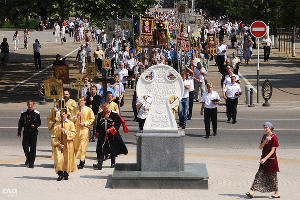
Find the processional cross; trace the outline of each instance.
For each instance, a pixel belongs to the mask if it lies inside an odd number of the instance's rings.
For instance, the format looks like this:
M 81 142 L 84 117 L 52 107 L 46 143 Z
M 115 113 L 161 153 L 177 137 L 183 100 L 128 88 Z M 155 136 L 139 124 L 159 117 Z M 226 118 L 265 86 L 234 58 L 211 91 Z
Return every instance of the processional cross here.
M 83 77 L 82 75 L 78 75 L 75 82 L 73 82 L 70 84 L 71 88 L 77 90 L 77 99 L 80 99 L 82 95 L 82 88 L 87 86 L 82 79 Z

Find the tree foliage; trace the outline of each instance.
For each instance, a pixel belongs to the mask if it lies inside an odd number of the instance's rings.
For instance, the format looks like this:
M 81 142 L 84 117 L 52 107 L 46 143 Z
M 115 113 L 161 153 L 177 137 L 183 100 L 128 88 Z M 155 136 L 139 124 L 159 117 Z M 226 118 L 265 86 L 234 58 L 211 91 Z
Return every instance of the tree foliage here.
M 279 26 L 284 27 L 289 26 L 300 25 L 300 0 L 196 0 L 196 8 L 201 8 L 208 11 L 210 15 L 216 17 L 226 15 L 231 19 L 240 20 L 250 23 L 256 20 L 261 20 L 272 26 Z
M 59 16 L 64 19 L 70 16 L 83 16 L 88 18 L 92 21 L 103 21 L 110 18 L 122 17 L 126 16 L 130 18 L 133 13 L 136 17 L 140 15 L 138 14 L 143 14 L 150 6 L 154 4 L 155 0 L 0 0 L 0 6 L 4 12 L 0 12 L 0 20 L 2 21 L 6 18 L 13 22 L 26 18 L 26 16 L 40 16 L 43 18 L 49 17 L 56 20 Z

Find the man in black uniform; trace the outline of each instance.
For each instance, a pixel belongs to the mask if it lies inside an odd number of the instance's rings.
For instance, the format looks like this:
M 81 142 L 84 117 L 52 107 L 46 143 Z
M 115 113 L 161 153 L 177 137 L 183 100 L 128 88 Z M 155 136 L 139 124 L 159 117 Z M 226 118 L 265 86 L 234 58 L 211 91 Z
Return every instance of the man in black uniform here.
M 91 93 L 88 94 L 86 100 L 87 98 L 86 105 L 87 106 L 89 106 L 93 111 L 95 118 L 95 122 L 97 121 L 97 115 L 99 110 L 100 102 L 100 97 L 97 93 L 97 88 L 96 86 L 92 86 L 91 89 Z M 89 141 L 91 142 L 95 142 L 96 124 L 96 123 L 94 123 L 93 128 L 90 133 L 90 136 Z
M 34 168 L 34 164 L 36 155 L 36 147 L 38 131 L 38 127 L 41 125 L 40 114 L 37 110 L 34 110 L 34 102 L 30 99 L 27 103 L 27 105 L 28 109 L 22 112 L 22 113 L 19 120 L 18 127 L 18 137 L 21 138 L 21 132 L 23 127 L 24 127 L 22 144 L 26 159 L 25 165 L 30 168 Z
M 101 170 L 104 158 L 104 155 L 109 154 L 111 155 L 111 168 L 115 168 L 115 157 L 120 154 L 125 154 L 129 153 L 119 133 L 119 129 L 122 123 L 124 129 L 124 122 L 117 112 L 113 111 L 111 111 L 109 102 L 108 104 L 106 101 L 103 105 L 103 111 L 98 114 L 97 124 L 96 131 L 96 137 L 98 138 L 96 150 L 98 163 L 93 165 L 94 168 Z

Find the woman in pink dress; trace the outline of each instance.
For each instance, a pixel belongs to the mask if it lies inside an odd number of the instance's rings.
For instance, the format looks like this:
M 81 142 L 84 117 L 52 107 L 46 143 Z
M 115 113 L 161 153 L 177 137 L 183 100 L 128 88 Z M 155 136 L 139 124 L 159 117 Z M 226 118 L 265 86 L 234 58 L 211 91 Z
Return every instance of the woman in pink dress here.
M 267 133 L 263 136 L 259 147 L 262 151 L 261 159 L 260 162 L 260 166 L 257 173 L 256 173 L 254 181 L 250 190 L 250 192 L 247 192 L 246 195 L 251 198 L 253 198 L 256 191 L 265 193 L 266 192 L 274 192 L 274 194 L 269 197 L 270 199 L 275 198 L 281 198 L 278 190 L 278 186 L 277 173 L 279 170 L 277 158 L 276 153 L 276 149 L 279 145 L 277 136 L 273 132 L 274 128 L 271 122 L 264 122 L 264 132 Z

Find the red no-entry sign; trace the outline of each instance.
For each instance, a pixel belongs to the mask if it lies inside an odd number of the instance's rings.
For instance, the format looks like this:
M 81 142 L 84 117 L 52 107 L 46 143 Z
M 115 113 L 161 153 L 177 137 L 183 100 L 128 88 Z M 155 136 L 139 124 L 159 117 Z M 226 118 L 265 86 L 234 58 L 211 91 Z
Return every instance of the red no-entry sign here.
M 266 33 L 267 29 L 267 27 L 265 23 L 261 21 L 256 21 L 252 23 L 250 29 L 251 33 L 254 37 L 259 38 L 263 37 Z

